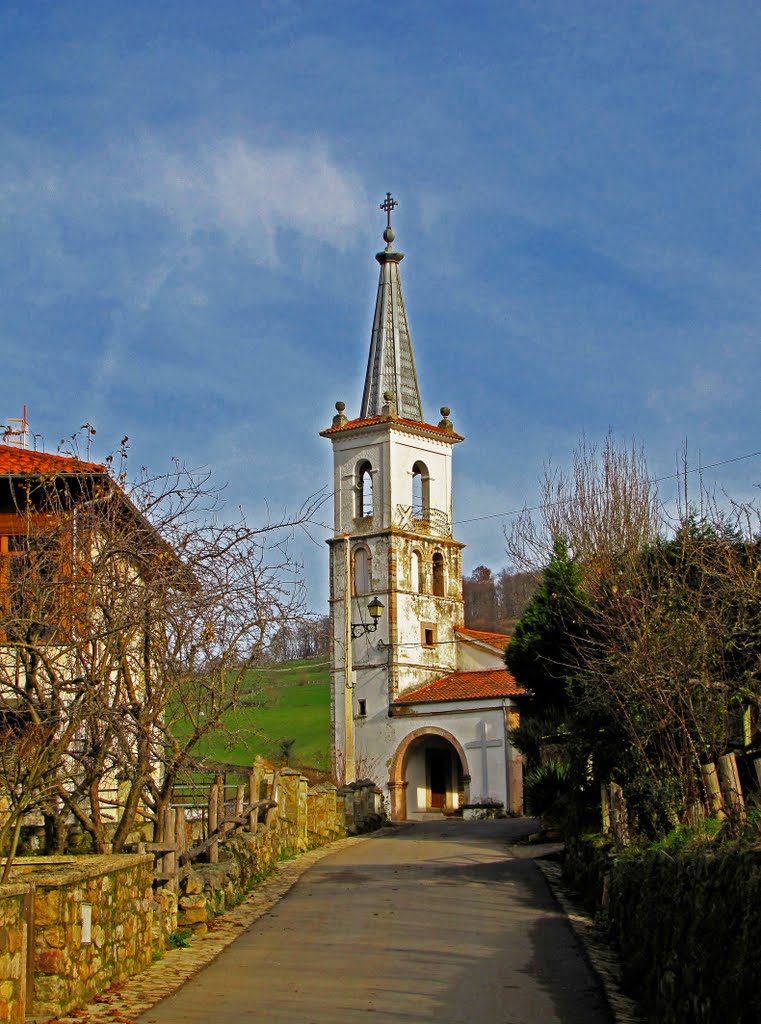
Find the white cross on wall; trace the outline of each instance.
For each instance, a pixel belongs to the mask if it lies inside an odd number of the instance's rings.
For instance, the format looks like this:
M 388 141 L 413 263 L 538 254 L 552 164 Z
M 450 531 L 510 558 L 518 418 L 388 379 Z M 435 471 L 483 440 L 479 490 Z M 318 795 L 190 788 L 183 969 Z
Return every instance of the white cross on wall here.
M 480 749 L 481 753 L 481 782 L 482 790 L 480 799 L 485 800 L 489 798 L 488 777 L 487 752 L 489 747 L 502 747 L 502 739 L 487 739 L 487 725 L 485 721 L 481 720 L 477 729 L 478 739 L 465 744 L 466 749 Z

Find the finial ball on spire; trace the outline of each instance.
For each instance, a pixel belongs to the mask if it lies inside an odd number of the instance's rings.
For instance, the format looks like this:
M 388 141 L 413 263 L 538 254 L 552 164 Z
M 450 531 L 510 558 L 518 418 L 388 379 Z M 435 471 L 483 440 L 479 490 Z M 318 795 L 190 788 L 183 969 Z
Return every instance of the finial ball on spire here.
M 344 411 L 346 407 L 344 402 L 338 400 L 335 404 L 336 414 L 332 420 L 332 427 L 334 428 L 343 426 L 348 423 L 348 419 L 345 415 Z
M 388 227 L 383 231 L 383 238 L 386 243 L 391 244 L 395 239 L 395 233 L 392 228 Z
M 440 429 L 444 430 L 449 433 L 453 433 L 453 424 L 449 418 L 451 410 L 446 406 L 442 406 L 440 410 L 442 418 L 438 425 Z

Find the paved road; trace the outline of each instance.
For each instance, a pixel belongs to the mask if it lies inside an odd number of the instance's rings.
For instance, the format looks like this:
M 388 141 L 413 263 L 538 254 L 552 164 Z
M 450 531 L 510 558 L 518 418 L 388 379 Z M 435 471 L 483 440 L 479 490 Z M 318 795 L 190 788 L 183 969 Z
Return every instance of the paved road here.
M 413 1022 L 444 1024 L 610 1024 L 611 1019 L 600 990 L 540 872 L 526 854 L 508 852 L 509 844 L 527 831 L 526 822 L 508 820 L 496 822 L 432 822 L 381 833 L 315 864 L 279 904 L 179 991 L 139 1017 L 141 1024 L 197 1024 L 253 1022 L 264 1024 L 335 1024 Z

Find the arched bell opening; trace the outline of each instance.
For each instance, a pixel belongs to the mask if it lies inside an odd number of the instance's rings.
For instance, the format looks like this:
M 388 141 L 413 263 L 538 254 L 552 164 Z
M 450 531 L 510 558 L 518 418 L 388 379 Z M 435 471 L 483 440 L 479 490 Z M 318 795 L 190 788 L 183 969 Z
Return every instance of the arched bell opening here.
M 430 476 L 427 466 L 421 461 L 416 461 L 412 468 L 412 511 L 413 519 L 424 522 L 430 520 Z
M 357 466 L 355 472 L 355 517 L 360 518 L 372 517 L 374 513 L 372 465 L 369 461 L 363 460 Z

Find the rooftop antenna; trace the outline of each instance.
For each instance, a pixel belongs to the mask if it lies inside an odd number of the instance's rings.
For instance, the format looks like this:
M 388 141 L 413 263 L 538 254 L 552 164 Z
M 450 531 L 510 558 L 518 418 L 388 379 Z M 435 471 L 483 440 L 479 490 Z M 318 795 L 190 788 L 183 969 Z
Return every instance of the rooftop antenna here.
M 3 441 L 7 444 L 24 449 L 28 447 L 28 432 L 27 405 L 23 406 L 23 417 L 20 419 L 9 419 L 2 436 Z

